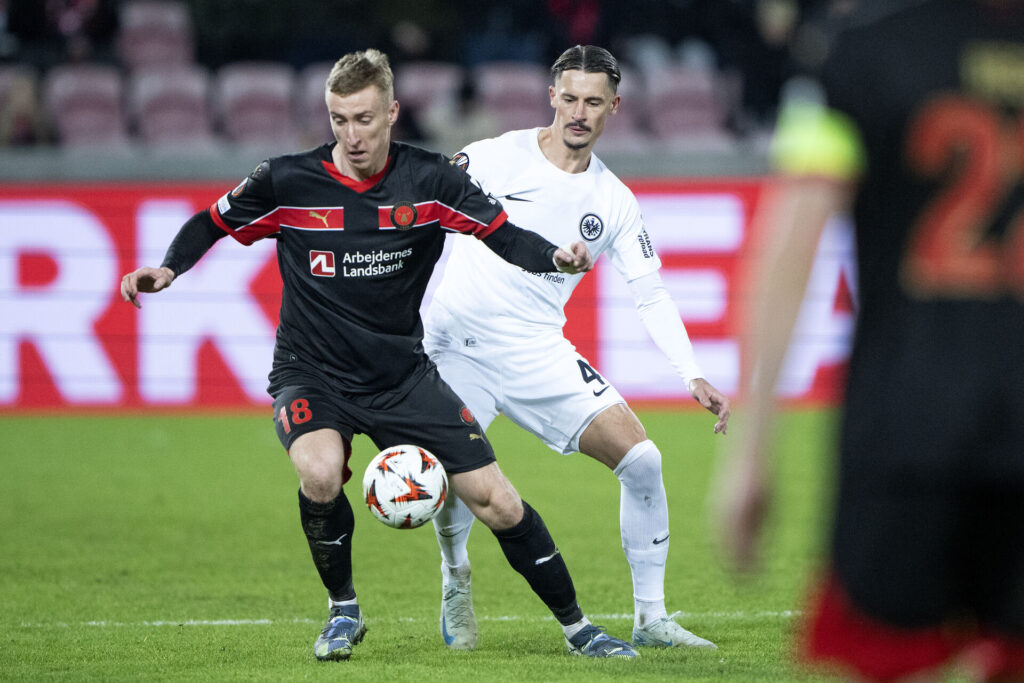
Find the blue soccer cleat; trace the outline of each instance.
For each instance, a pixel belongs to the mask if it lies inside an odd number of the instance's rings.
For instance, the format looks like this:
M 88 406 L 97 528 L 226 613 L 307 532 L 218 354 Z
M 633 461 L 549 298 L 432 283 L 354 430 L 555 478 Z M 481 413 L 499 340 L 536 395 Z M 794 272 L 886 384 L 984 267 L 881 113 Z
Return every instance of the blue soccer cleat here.
M 314 653 L 317 659 L 323 661 L 335 661 L 348 659 L 351 655 L 353 647 L 361 641 L 367 630 L 358 605 L 331 606 L 329 618 L 315 644 Z
M 589 624 L 571 638 L 565 638 L 570 654 L 595 658 L 635 658 L 639 656 L 630 643 L 608 636 L 601 627 Z

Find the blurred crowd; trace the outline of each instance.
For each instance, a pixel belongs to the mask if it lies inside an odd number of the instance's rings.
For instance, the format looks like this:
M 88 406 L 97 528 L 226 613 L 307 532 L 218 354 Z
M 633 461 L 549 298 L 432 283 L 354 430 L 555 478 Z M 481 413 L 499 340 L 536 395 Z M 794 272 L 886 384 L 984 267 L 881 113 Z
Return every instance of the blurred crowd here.
M 467 138 L 497 133 L 504 127 L 548 124 L 544 87 L 530 101 L 538 105 L 511 118 L 507 105 L 488 95 L 496 89 L 483 79 L 498 78 L 534 85 L 561 51 L 575 43 L 607 46 L 624 65 L 624 111 L 632 110 L 610 139 L 630 146 L 645 140 L 733 140 L 760 133 L 773 121 L 778 93 L 787 74 L 789 45 L 800 22 L 836 0 L 673 0 L 633 2 L 617 0 L 506 0 L 494 3 L 465 0 L 378 0 L 368 3 L 347 0 L 0 0 L 0 146 L 110 144 L 119 140 L 175 143 L 174 124 L 210 140 L 235 141 L 254 120 L 231 121 L 230 105 L 222 102 L 227 77 L 239 65 L 290 69 L 292 137 L 312 143 L 325 134 L 326 118 L 320 109 L 323 126 L 304 122 L 304 97 L 329 63 L 345 52 L 376 46 L 390 55 L 404 112 L 399 138 L 427 142 L 448 153 Z M 146 132 L 145 96 L 159 84 L 194 82 L 210 110 L 203 123 L 165 116 L 152 135 Z M 94 93 L 79 110 L 108 90 L 116 102 L 76 126 L 63 120 L 74 114 L 68 92 L 80 84 Z M 425 72 L 423 64 L 439 79 L 420 88 L 402 80 Z M 87 85 L 98 70 L 114 85 Z M 103 117 L 118 119 L 113 131 L 103 132 Z M 506 66 L 499 76 L 489 76 L 493 64 Z M 266 129 L 280 129 L 280 122 L 267 121 Z M 517 69 L 530 77 L 507 75 Z M 515 87 L 501 85 L 507 96 Z M 431 96 L 413 94 L 426 88 Z

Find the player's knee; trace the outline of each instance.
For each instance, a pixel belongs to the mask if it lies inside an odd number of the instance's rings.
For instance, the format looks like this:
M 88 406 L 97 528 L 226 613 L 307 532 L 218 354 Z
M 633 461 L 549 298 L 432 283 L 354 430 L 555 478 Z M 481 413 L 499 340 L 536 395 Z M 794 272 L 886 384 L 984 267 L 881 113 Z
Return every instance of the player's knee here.
M 341 478 L 340 476 L 335 479 L 328 478 L 308 477 L 300 477 L 300 483 L 303 494 L 312 501 L 319 503 L 326 503 L 335 499 L 341 491 Z
M 342 468 L 332 458 L 311 456 L 298 460 L 293 459 L 303 493 L 311 500 L 315 502 L 328 502 L 334 500 L 342 489 Z
M 616 475 L 624 485 L 628 486 L 661 484 L 662 474 L 662 460 L 660 452 L 656 445 L 651 440 L 644 440 L 634 446 L 628 451 L 614 471 Z

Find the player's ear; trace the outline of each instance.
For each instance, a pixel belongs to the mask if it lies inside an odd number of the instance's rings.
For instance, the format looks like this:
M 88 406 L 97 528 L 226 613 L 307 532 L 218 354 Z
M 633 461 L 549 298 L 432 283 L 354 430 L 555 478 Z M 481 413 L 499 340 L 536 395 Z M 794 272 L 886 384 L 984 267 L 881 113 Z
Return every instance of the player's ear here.
M 389 106 L 388 111 L 388 117 L 389 125 L 394 125 L 397 120 L 399 111 L 399 104 L 397 100 L 392 100 Z
M 621 97 L 616 94 L 611 101 L 611 105 L 609 113 L 613 114 L 617 113 L 621 99 Z
M 556 107 L 555 96 L 556 98 L 556 91 L 554 85 L 549 85 L 549 98 L 552 109 Z

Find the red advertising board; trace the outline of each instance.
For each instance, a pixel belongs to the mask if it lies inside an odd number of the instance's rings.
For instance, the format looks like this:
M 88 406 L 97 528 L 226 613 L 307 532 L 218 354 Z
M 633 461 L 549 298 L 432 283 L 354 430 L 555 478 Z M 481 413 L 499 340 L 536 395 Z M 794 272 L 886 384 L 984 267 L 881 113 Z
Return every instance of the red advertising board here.
M 159 265 L 165 249 L 184 220 L 232 188 L 216 184 L 104 183 L 12 185 L 0 189 L 0 297 L 4 301 L 0 325 L 0 405 L 4 410 L 177 408 L 243 408 L 267 405 L 266 376 L 269 369 L 281 289 L 272 239 L 245 248 L 231 240 L 221 240 L 197 265 L 163 294 L 143 296 L 141 311 L 121 301 L 118 290 L 121 276 L 141 265 Z M 745 245 L 751 240 L 751 219 L 765 184 L 760 178 L 717 181 L 626 181 L 638 196 L 651 237 L 663 262 L 662 275 L 681 312 L 703 369 L 713 383 L 728 393 L 735 393 L 739 367 L 736 319 Z M 569 305 L 567 333 L 584 355 L 631 401 L 690 402 L 684 386 L 649 339 L 619 274 L 602 259 L 593 273 L 583 280 Z M 846 357 L 855 289 L 849 233 L 839 221 L 826 231 L 780 390 L 789 399 L 834 401 Z

